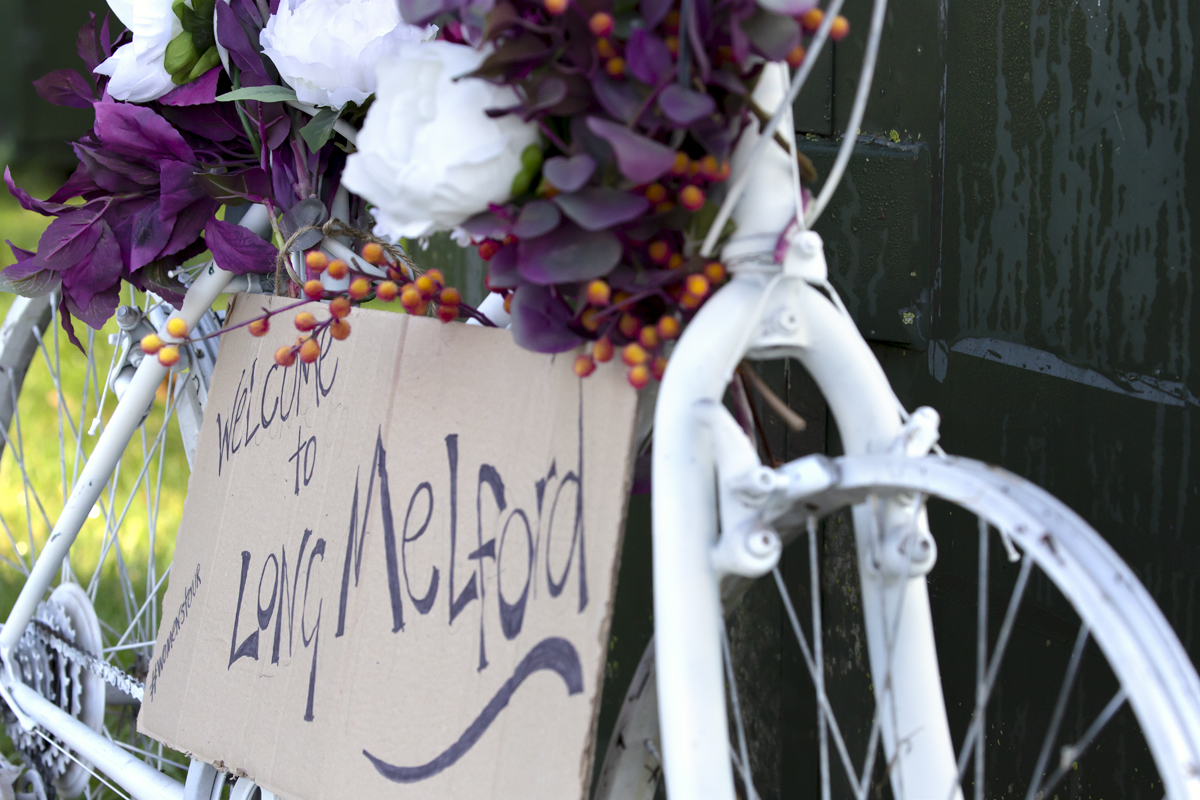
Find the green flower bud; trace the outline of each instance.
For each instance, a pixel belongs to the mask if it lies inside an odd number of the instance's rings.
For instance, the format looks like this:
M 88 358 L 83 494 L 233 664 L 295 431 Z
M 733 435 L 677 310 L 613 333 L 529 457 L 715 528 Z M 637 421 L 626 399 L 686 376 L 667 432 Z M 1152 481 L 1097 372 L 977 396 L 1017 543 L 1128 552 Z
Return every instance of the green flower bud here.
M 543 161 L 543 154 L 541 148 L 536 144 L 529 144 L 522 152 L 520 157 L 522 165 L 533 174 L 540 168 Z
M 168 73 L 172 74 L 172 79 L 178 84 L 186 82 L 186 77 L 201 55 L 196 51 L 191 34 L 185 31 L 174 38 L 168 45 L 165 52 L 164 67 Z

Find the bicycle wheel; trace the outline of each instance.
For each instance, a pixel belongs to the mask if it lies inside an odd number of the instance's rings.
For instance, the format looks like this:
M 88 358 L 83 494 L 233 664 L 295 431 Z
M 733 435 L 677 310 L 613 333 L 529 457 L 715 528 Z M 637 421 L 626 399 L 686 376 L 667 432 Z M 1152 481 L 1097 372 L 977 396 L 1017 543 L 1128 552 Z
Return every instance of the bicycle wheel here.
M 172 373 L 129 444 L 64 563 L 58 585 L 27 630 L 18 657 L 24 682 L 137 756 L 183 781 L 188 761 L 136 732 L 139 687 L 146 673 L 161 617 L 159 604 L 165 589 L 207 382 L 216 353 L 215 339 L 188 348 L 185 371 Z M 11 299 L 0 334 L 0 618 L 5 618 L 114 406 L 133 367 L 127 356 L 132 339 L 134 361 L 140 353 L 135 341 L 167 310 L 131 293 L 128 302 L 101 332 L 76 324 L 86 354 L 71 345 L 60 325 L 55 296 Z M 9 718 L 3 752 L 20 755 L 41 782 L 62 797 L 109 795 L 105 780 L 42 731 L 25 732 Z M 200 327 L 212 329 L 213 318 Z
M 900 772 L 882 756 L 881 735 L 890 722 L 877 704 L 861 702 L 872 690 L 864 671 L 845 668 L 863 661 L 853 630 L 828 631 L 822 609 L 826 602 L 855 602 L 854 547 L 848 506 L 864 503 L 875 507 L 890 499 L 929 505 L 940 561 L 929 575 L 942 683 L 957 754 L 959 781 L 947 783 L 942 797 L 1200 797 L 1200 682 L 1170 626 L 1133 573 L 1090 526 L 1041 488 L 1002 470 L 966 459 L 853 456 L 830 461 L 836 484 L 807 498 L 775 523 L 786 540 L 794 540 L 780 567 L 750 588 L 745 580 L 726 584 L 728 700 L 731 714 L 730 752 L 742 797 L 795 796 L 798 785 L 782 786 L 776 777 L 783 758 L 812 766 L 804 785 L 817 797 L 913 796 L 888 776 Z M 777 596 L 801 657 L 811 716 L 778 723 L 792 730 L 785 740 L 813 742 L 807 753 L 780 753 L 779 729 L 759 724 L 754 711 L 742 714 L 754 689 L 738 651 L 737 601 L 749 592 L 760 610 L 765 596 Z M 598 783 L 597 798 L 651 798 L 660 790 L 652 649 L 648 651 L 627 696 Z M 964 563 L 974 569 L 973 608 L 966 607 L 964 593 L 951 590 Z M 1042 652 L 1036 662 L 1004 657 L 1033 646 Z M 789 587 L 783 572 L 805 573 L 806 580 Z M 899 742 L 921 731 L 891 731 Z M 859 568 L 872 569 L 869 555 Z

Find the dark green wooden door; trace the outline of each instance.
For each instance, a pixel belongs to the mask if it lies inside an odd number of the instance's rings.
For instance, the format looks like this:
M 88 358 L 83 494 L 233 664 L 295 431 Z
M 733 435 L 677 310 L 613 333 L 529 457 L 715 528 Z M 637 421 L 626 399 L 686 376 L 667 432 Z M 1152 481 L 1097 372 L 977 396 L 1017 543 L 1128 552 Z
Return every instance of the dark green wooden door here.
M 1200 332 L 1192 328 L 1192 308 L 1200 302 L 1200 223 L 1190 216 L 1200 205 L 1200 133 L 1191 133 L 1193 115 L 1200 127 L 1200 82 L 1194 80 L 1200 4 L 1191 0 L 918 0 L 892 3 L 872 96 L 852 166 L 818 228 L 826 242 L 832 279 L 908 409 L 930 404 L 942 413 L 942 445 L 950 452 L 996 463 L 1047 488 L 1089 521 L 1139 574 L 1195 661 L 1200 649 L 1200 496 L 1200 426 L 1192 428 L 1200 382 L 1190 363 Z M 763 797 L 816 797 L 815 715 L 809 682 L 772 586 L 752 594 L 731 627 L 754 752 L 756 786 Z M 1045 585 L 1035 583 L 1026 599 L 987 727 L 989 740 L 1037 749 L 1079 621 Z M 824 626 L 843 656 L 829 665 L 832 699 L 856 759 L 861 761 L 872 707 L 849 529 L 835 522 L 823 532 Z M 941 660 L 946 671 L 973 677 L 976 576 L 975 522 L 936 506 L 932 515 L 941 555 L 930 582 Z M 871 3 L 847 0 L 853 33 L 825 59 L 797 104 L 798 141 L 822 172 L 832 162 L 857 81 Z M 1148 762 L 1135 723 L 1126 710 L 1097 742 L 1105 769 L 1076 771 L 1055 791 L 1058 797 L 1130 798 L 1143 796 Z M 771 449 L 791 459 L 816 450 L 838 453 L 838 437 L 806 376 L 794 365 L 769 365 L 764 374 L 811 423 L 802 435 L 770 428 Z M 1081 676 L 1063 733 L 1077 737 L 1112 693 L 1111 677 L 1091 670 Z M 1034 763 L 999 759 L 987 769 L 986 797 L 1022 797 Z M 952 681 L 946 687 L 955 739 L 965 731 L 974 686 Z M 807 603 L 807 561 L 789 550 L 783 566 L 799 607 Z M 622 596 L 648 596 L 648 578 L 625 567 Z M 617 637 L 612 674 L 618 684 L 636 645 Z M 993 572 L 1000 605 L 1017 570 Z M 649 535 L 631 519 L 632 542 Z M 849 786 L 835 780 L 835 796 L 845 796 Z

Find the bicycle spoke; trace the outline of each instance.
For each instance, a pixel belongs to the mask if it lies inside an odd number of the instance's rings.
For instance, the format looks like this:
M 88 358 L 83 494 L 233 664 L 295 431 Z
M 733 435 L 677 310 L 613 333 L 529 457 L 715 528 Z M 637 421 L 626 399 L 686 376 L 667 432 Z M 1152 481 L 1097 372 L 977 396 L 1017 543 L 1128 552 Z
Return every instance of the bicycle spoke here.
M 772 572 L 801 651 L 811 677 L 815 677 L 816 671 L 811 652 L 799 624 L 798 617 L 777 566 Z M 827 697 L 824 693 L 818 693 L 817 698 L 820 709 L 825 713 L 830 732 L 849 781 L 854 785 L 857 775 L 847 748 Z
M 1025 800 L 1034 800 L 1038 782 L 1044 773 L 1054 742 L 1057 738 L 1059 729 L 1069 697 L 1070 690 L 1073 685 L 1075 677 L 1089 633 L 1088 625 L 1085 623 L 1081 625 L 1055 705 L 1050 725 L 1046 733 Z
M 813 676 L 817 692 L 821 696 L 825 696 L 826 692 L 824 675 L 823 640 L 821 617 L 820 590 L 817 541 L 817 519 L 809 515 L 807 522 L 809 556 L 814 660 L 815 668 Z M 823 710 L 819 707 L 817 713 L 821 791 L 821 800 L 830 800 L 830 783 L 828 737 L 827 726 Z
M 126 640 L 133 628 L 133 623 L 137 622 L 148 607 L 156 606 L 153 602 L 157 595 L 159 589 L 170 573 L 171 569 L 169 564 L 160 578 L 146 598 L 127 630 L 110 650 L 117 650 Z M 154 645 L 153 640 L 149 644 Z
M 977 606 L 976 691 L 976 707 L 985 706 L 983 698 L 987 666 L 987 633 L 988 587 L 989 525 L 986 519 L 978 517 L 979 533 L 979 568 Z M 975 781 L 974 792 L 975 800 L 983 800 L 985 771 L 984 737 L 980 736 L 976 738 L 975 761 Z
M 1072 767 L 1078 757 L 1118 711 L 1125 702 L 1127 698 L 1126 690 L 1121 687 L 1077 742 L 1062 749 L 1058 768 L 1045 785 L 1036 795 L 1039 799 L 1044 798 L 1046 793 L 1052 790 L 1062 778 Z
M 749 761 L 744 725 L 741 714 L 731 652 L 726 628 L 722 617 L 721 628 L 723 654 L 733 716 L 734 717 L 740 756 L 743 783 L 748 795 L 749 800 L 757 800 L 758 796 L 753 784 Z
M 118 740 L 114 740 L 114 744 L 128 751 L 154 759 L 161 760 L 161 763 L 183 770 L 188 768 L 184 765 L 164 758 L 159 754 L 146 750 Z
M 968 732 L 959 755 L 956 767 L 956 779 L 950 789 L 949 797 L 953 797 L 961 781 L 967 760 L 977 737 L 982 736 L 983 717 L 990 694 L 995 682 L 1015 619 L 1033 564 L 1032 558 L 1027 554 L 1022 559 L 1021 570 L 1014 588 L 989 666 L 981 698 L 977 702 Z
M 126 794 L 113 783 L 108 780 L 101 775 L 92 767 L 80 759 L 68 750 L 64 748 L 52 738 L 48 736 L 39 729 L 35 728 L 32 731 L 35 733 L 55 749 L 59 751 L 86 771 L 95 778 L 103 783 L 110 789 L 120 797 L 126 800 L 131 800 L 130 796 Z

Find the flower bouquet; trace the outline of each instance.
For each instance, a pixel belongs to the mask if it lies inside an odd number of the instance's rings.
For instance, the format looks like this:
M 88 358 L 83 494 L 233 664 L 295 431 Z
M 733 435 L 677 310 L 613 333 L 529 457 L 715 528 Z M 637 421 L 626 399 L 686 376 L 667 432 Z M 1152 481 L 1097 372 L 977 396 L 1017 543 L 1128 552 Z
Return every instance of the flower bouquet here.
M 800 65 L 814 30 L 838 39 L 849 30 L 844 18 L 827 19 L 811 0 L 108 0 L 117 20 L 92 18 L 81 30 L 77 46 L 86 71 L 57 70 L 34 84 L 48 102 L 95 110 L 93 130 L 72 145 L 80 163 L 65 184 L 45 201 L 31 197 L 4 174 L 10 192 L 28 209 L 53 218 L 34 253 L 12 247 L 18 262 L 0 272 L 0 288 L 29 296 L 57 291 L 65 331 L 73 338 L 71 316 L 99 329 L 117 308 L 121 281 L 177 302 L 189 275 L 184 265 L 205 251 L 226 271 L 274 277 L 274 291 L 307 302 L 329 300 L 323 320 L 302 309 L 293 320 L 304 336 L 275 355 L 280 364 L 319 357 L 316 333 L 327 327 L 336 339 L 350 334 L 346 317 L 352 304 L 370 299 L 400 303 L 409 313 L 508 325 L 521 346 L 550 354 L 588 345 L 575 362 L 581 377 L 619 351 L 635 387 L 662 376 L 671 342 L 728 272 L 707 254 L 735 231 L 722 207 L 743 132 L 768 118 L 752 97 L 771 61 Z M 476 310 L 435 270 L 422 272 L 405 249 L 443 230 L 486 260 L 488 299 Z M 236 223 L 253 203 L 267 209 L 271 242 Z M 168 363 L 179 354 L 148 336 L 142 347 Z M 271 322 L 265 315 L 251 322 L 251 333 L 262 334 Z

